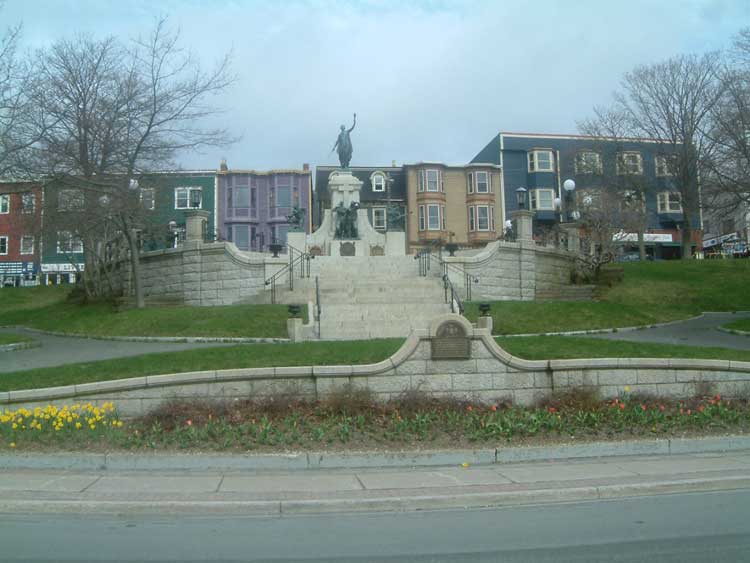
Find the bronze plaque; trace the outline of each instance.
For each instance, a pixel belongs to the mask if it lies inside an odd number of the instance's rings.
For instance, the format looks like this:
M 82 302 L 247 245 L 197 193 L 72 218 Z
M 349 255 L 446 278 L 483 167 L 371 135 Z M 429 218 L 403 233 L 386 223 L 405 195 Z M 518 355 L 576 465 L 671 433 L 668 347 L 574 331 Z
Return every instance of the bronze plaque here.
M 352 242 L 341 242 L 340 245 L 340 256 L 355 256 L 355 244 Z
M 385 252 L 383 247 L 379 245 L 375 245 L 370 247 L 370 255 L 373 256 L 384 256 Z
M 316 245 L 317 246 L 311 246 L 308 251 L 309 254 L 313 256 L 322 256 L 323 253 L 321 247 Z
M 464 327 L 459 323 L 455 321 L 447 321 L 438 327 L 435 337 L 432 338 L 431 345 L 431 355 L 432 359 L 440 360 L 447 359 L 469 359 L 471 354 L 471 341 L 467 336 Z

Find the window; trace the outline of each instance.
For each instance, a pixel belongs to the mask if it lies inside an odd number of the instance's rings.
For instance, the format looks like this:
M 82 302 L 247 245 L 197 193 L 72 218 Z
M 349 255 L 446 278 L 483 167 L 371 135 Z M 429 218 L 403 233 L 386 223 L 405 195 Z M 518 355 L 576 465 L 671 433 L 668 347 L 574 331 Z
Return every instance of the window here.
M 382 207 L 372 208 L 373 226 L 374 228 L 380 230 L 386 230 L 386 208 Z
M 489 231 L 489 210 L 488 206 L 477 206 L 477 230 L 482 231 Z
M 175 189 L 175 209 L 200 209 L 202 206 L 202 188 L 198 187 L 179 187 Z
M 83 209 L 84 205 L 84 196 L 82 191 L 78 189 L 64 189 L 59 191 L 58 200 L 58 211 L 74 211 Z
M 552 151 L 548 150 L 535 150 L 528 153 L 528 172 L 553 172 L 553 160 Z
M 67 231 L 59 231 L 57 234 L 57 254 L 82 253 L 83 251 L 83 243 L 74 233 Z
M 10 196 L 7 194 L 2 194 L 4 195 L 0 195 L 0 214 L 7 214 L 9 213 L 10 203 Z
M 673 176 L 674 174 L 676 163 L 676 156 L 672 155 L 659 155 L 655 157 L 655 162 L 656 176 L 659 177 Z
M 36 200 L 35 195 L 31 192 L 26 192 L 21 194 L 22 208 L 22 213 L 34 213 L 35 209 L 35 204 Z
M 441 222 L 441 226 L 442 230 L 446 230 L 446 217 L 445 206 L 441 204 L 440 208 Z
M 425 213 L 425 207 L 424 205 L 420 205 L 418 209 L 419 209 L 419 230 L 423 231 L 423 229 L 424 231 L 426 226 Z
M 475 177 L 476 191 L 478 193 L 490 193 L 490 185 L 489 176 L 487 172 L 479 171 L 474 173 Z
M 143 208 L 149 210 L 153 210 L 155 206 L 154 189 L 152 188 L 140 188 L 140 200 Z
M 645 211 L 645 204 L 643 196 L 641 192 L 637 190 L 625 190 L 622 195 L 620 206 L 622 211 Z
M 439 180 L 440 182 L 440 175 L 438 170 L 431 169 L 425 171 L 426 179 L 426 191 L 431 192 L 436 192 L 440 191 Z
M 662 192 L 658 194 L 658 213 L 678 213 L 682 212 L 681 195 L 679 192 Z
M 631 151 L 627 152 L 622 152 L 617 154 L 617 175 L 638 174 L 642 174 L 643 170 L 642 155 L 638 152 Z
M 34 236 L 24 235 L 26 236 L 22 236 L 20 246 L 20 254 L 25 255 L 32 255 L 34 252 Z
M 386 179 L 384 174 L 380 172 L 376 172 L 371 176 L 372 190 L 374 192 L 385 192 Z
M 536 210 L 554 210 L 554 189 L 535 189 L 530 191 L 530 195 L 531 209 Z
M 276 207 L 291 207 L 291 190 L 290 186 L 277 186 L 276 191 Z
M 578 174 L 602 174 L 602 161 L 601 156 L 599 153 L 591 151 L 583 151 L 576 154 L 575 167 L 575 172 Z
M 237 248 L 244 251 L 248 250 L 250 242 L 249 235 L 249 230 L 247 225 L 235 225 L 233 228 L 233 241 Z
M 427 219 L 428 217 L 427 228 L 429 230 L 441 230 L 440 215 L 440 206 L 433 204 L 431 205 L 427 205 Z
M 8 253 L 8 237 L 6 236 L 0 236 L 0 255 L 7 255 Z
M 470 206 L 468 210 L 469 212 L 469 231 L 475 231 L 475 208 L 474 206 Z
M 473 177 L 473 173 L 469 173 L 467 176 L 467 192 L 470 194 L 474 193 Z

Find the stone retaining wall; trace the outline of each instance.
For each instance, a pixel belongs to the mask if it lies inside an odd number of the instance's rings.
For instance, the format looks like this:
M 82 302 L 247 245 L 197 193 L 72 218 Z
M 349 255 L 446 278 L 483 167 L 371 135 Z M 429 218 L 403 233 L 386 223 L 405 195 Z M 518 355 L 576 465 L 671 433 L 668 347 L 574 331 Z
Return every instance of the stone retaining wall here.
M 575 265 L 575 255 L 570 252 L 549 247 L 538 246 L 532 241 L 523 240 L 513 243 L 498 241 L 488 244 L 484 250 L 472 256 L 444 257 L 444 261 L 457 267 L 448 269 L 450 277 L 456 287 L 463 287 L 465 282 L 460 272 L 462 270 L 478 279 L 472 286 L 472 299 L 503 300 L 533 300 L 538 292 L 549 292 L 571 285 L 571 272 Z
M 414 331 L 394 355 L 376 364 L 240 369 L 161 375 L 44 389 L 0 393 L 0 408 L 32 408 L 49 404 L 69 404 L 74 401 L 114 401 L 121 415 L 127 417 L 138 416 L 171 399 L 231 400 L 285 394 L 313 399 L 323 397 L 351 385 L 369 388 L 382 401 L 408 390 L 415 390 L 435 396 L 487 401 L 511 398 L 515 404 L 529 405 L 559 390 L 581 387 L 597 388 L 605 398 L 623 395 L 627 385 L 631 393 L 642 392 L 679 399 L 693 395 L 699 385 L 710 384 L 714 391 L 728 397 L 744 394 L 750 387 L 750 363 L 718 360 L 640 359 L 609 359 L 530 361 L 514 357 L 499 347 L 492 337 L 488 321 L 483 319 L 481 328 L 474 327 L 461 316 L 448 314 L 435 319 L 428 330 Z M 439 330 L 448 323 L 461 328 L 470 350 L 468 359 L 434 360 L 433 345 L 439 346 Z

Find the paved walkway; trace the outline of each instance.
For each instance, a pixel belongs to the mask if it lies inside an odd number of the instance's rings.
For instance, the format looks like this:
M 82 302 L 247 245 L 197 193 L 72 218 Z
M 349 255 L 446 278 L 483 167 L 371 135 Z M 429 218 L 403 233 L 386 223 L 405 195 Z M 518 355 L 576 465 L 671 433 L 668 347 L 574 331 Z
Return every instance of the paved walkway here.
M 28 510 L 61 511 L 206 511 L 236 512 L 269 515 L 371 510 L 405 510 L 435 508 L 494 506 L 628 497 L 652 494 L 750 488 L 750 450 L 727 453 L 625 457 L 469 466 L 427 467 L 284 471 L 85 471 L 10 469 L 0 472 L 0 511 Z
M 738 319 L 750 317 L 750 312 L 742 313 L 706 313 L 701 317 L 671 324 L 665 326 L 640 330 L 621 332 L 586 335 L 596 338 L 642 342 L 697 346 L 730 348 L 742 350 L 750 350 L 750 337 L 726 333 L 718 330 L 719 327 Z
M 0 328 L 0 332 L 21 334 L 32 338 L 41 343 L 41 347 L 2 353 L 0 357 L 0 373 L 56 366 L 74 363 L 97 361 L 160 352 L 179 351 L 200 348 L 231 345 L 222 343 L 132 342 L 56 336 L 21 329 L 7 328 Z

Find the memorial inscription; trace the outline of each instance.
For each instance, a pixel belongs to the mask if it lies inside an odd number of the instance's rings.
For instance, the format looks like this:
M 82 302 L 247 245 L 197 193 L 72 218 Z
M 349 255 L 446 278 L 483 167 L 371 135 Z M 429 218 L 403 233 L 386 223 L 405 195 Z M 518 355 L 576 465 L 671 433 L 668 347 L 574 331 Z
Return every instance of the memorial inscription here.
M 465 329 L 460 323 L 453 321 L 446 321 L 438 327 L 436 334 L 431 341 L 431 356 L 433 360 L 456 359 L 470 359 L 471 349 L 471 341 L 467 336 Z

